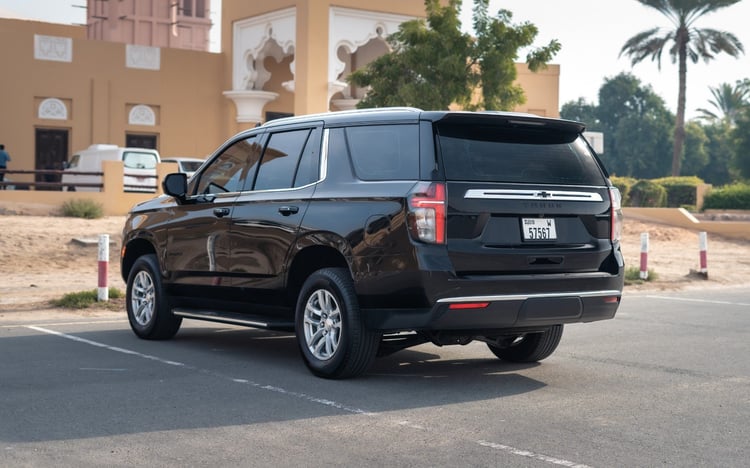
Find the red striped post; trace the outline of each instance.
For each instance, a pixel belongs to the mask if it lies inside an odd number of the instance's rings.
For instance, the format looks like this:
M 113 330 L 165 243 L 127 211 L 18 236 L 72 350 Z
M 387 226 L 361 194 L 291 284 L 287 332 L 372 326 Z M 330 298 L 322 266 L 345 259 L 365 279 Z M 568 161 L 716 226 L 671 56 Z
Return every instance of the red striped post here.
M 108 289 L 108 274 L 109 252 L 109 235 L 105 234 L 99 235 L 98 248 L 98 283 L 97 300 L 100 301 L 107 302 L 109 298 Z
M 700 262 L 700 268 L 699 272 L 702 274 L 707 276 L 708 272 L 707 267 L 707 232 L 699 232 L 699 240 Z
M 641 233 L 641 242 L 640 265 L 640 273 L 639 275 L 642 280 L 648 280 L 648 259 L 649 237 L 649 233 Z

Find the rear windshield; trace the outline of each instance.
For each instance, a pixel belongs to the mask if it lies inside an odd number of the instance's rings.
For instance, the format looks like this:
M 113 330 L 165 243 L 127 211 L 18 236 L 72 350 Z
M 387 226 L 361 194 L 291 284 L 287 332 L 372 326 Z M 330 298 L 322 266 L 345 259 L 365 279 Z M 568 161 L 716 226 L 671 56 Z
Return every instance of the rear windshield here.
M 123 163 L 126 168 L 137 169 L 155 169 L 157 164 L 157 158 L 155 154 L 151 153 L 130 151 L 123 154 Z
M 540 128 L 503 128 L 492 126 L 451 124 L 438 126 L 438 139 L 447 180 L 466 181 L 575 185 L 605 185 L 604 176 L 595 158 L 581 137 L 576 134 L 550 131 Z
M 182 168 L 185 172 L 195 172 L 201 166 L 202 162 L 198 161 L 182 161 L 178 164 L 180 164 Z

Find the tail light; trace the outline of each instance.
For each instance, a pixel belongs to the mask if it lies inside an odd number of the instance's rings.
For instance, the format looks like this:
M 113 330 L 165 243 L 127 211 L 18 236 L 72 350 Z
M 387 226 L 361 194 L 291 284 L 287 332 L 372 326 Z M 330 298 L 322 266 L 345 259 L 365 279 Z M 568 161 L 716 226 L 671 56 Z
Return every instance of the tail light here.
M 620 191 L 615 187 L 609 187 L 609 193 L 611 204 L 611 210 L 610 237 L 613 242 L 619 242 L 621 237 L 622 229 L 622 208 Z
M 413 189 L 408 197 L 409 211 L 408 221 L 410 231 L 414 239 L 427 243 L 440 244 L 445 244 L 446 240 L 446 192 L 445 185 L 441 183 L 420 182 Z

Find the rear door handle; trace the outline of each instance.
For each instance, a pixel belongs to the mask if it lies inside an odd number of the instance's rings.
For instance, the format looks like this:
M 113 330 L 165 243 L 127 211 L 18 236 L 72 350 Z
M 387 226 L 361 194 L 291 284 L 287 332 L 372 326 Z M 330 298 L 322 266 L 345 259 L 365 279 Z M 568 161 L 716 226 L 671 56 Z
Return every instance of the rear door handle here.
M 283 206 L 278 209 L 278 210 L 282 215 L 287 216 L 298 213 L 299 209 L 297 206 Z
M 229 215 L 231 209 L 227 208 L 215 208 L 213 211 L 214 215 L 219 218 Z

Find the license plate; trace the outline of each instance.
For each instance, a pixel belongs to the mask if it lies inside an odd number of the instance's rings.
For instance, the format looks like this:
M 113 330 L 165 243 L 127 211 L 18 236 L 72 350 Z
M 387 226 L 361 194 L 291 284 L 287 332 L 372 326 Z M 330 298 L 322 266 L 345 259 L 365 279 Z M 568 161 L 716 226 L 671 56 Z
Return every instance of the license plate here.
M 522 226 L 523 240 L 532 240 L 536 241 L 545 240 L 556 240 L 557 238 L 555 220 L 551 218 L 524 218 L 521 220 Z

